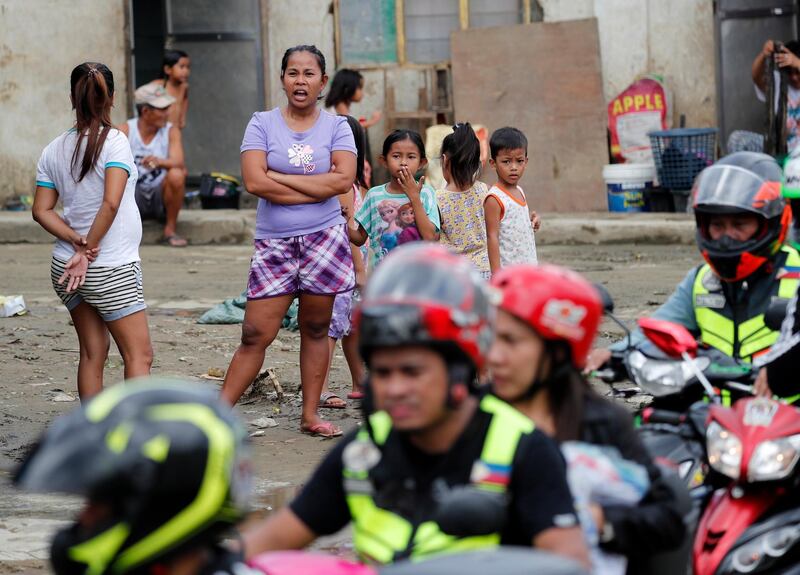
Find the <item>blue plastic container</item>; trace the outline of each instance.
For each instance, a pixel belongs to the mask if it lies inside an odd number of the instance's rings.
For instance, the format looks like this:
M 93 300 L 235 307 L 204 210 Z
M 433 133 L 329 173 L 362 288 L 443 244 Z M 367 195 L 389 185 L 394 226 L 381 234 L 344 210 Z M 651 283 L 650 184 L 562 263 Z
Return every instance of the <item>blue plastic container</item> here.
M 646 210 L 645 197 L 652 189 L 655 172 L 653 164 L 611 164 L 604 167 L 603 174 L 607 189 L 608 208 L 610 212 L 642 212 Z
M 692 188 L 696 176 L 705 168 L 713 164 L 716 158 L 717 140 L 717 128 L 704 128 L 698 129 L 682 128 L 670 130 L 653 132 L 649 134 L 654 159 L 660 185 L 671 190 L 688 190 Z

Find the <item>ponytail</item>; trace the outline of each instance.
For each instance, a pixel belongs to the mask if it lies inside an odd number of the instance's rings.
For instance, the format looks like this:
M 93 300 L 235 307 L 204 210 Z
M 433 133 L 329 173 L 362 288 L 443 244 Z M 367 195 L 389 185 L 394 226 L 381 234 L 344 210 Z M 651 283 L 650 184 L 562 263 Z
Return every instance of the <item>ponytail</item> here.
M 80 182 L 96 164 L 111 126 L 110 111 L 113 102 L 114 86 L 113 74 L 103 63 L 87 62 L 75 67 L 71 74 L 71 98 L 76 117 L 77 140 L 72 160 L 73 178 L 75 169 L 80 164 L 79 175 L 75 181 Z M 86 147 L 81 160 L 78 155 L 85 137 Z
M 459 188 L 464 189 L 471 187 L 477 178 L 480 168 L 480 143 L 474 131 L 469 123 L 458 123 L 453 128 L 453 132 L 444 138 L 441 148 L 441 154 L 447 157 L 449 171 L 454 182 Z

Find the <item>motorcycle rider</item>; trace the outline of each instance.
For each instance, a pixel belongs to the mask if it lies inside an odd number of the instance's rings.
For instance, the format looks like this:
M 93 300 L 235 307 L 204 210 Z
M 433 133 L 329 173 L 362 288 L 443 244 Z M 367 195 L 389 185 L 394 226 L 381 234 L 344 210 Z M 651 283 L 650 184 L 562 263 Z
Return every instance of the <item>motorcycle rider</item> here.
M 756 385 L 756 390 L 759 395 L 772 396 L 773 394 L 794 400 L 800 391 L 800 384 L 797 383 L 795 370 L 800 361 L 800 309 L 798 309 L 798 294 L 797 291 L 787 306 L 786 316 L 782 324 L 779 337 L 768 353 L 758 359 L 757 365 L 762 365 Z M 783 197 L 789 201 L 794 216 L 787 243 L 795 249 L 800 249 L 800 176 L 800 156 L 791 156 L 785 166 L 784 183 L 782 189 Z M 800 278 L 800 268 L 796 267 L 788 271 Z
M 665 482 L 635 431 L 631 415 L 623 408 L 604 399 L 594 392 L 581 373 L 603 313 L 601 297 L 589 282 L 573 271 L 553 265 L 536 266 L 520 265 L 505 268 L 492 278 L 492 285 L 502 292 L 502 300 L 498 307 L 494 341 L 488 355 L 494 393 L 532 419 L 537 427 L 560 442 L 577 441 L 616 448 L 623 458 L 637 463 L 646 469 L 650 480 L 649 489 L 636 506 L 591 504 L 590 509 L 600 537 L 601 550 L 628 557 L 628 573 L 652 573 L 647 563 L 653 554 L 673 550 L 683 541 L 685 530 L 676 494 Z
M 692 194 L 697 227 L 697 244 L 706 263 L 690 270 L 667 301 L 653 313 L 653 317 L 682 324 L 705 344 L 718 349 L 727 355 L 748 362 L 767 352 L 778 336 L 778 332 L 765 327 L 763 315 L 774 297 L 790 299 L 797 290 L 798 278 L 792 271 L 800 265 L 800 255 L 793 246 L 784 246 L 792 214 L 781 195 L 782 169 L 772 157 L 757 152 L 737 152 L 721 159 L 698 175 Z M 597 369 L 610 359 L 613 351 L 625 351 L 627 342 L 623 340 L 606 349 L 595 349 L 588 358 L 586 372 Z M 632 333 L 632 346 L 638 345 L 645 337 L 637 330 Z
M 492 338 L 492 307 L 488 289 L 467 260 L 433 244 L 409 244 L 393 251 L 370 278 L 357 319 L 360 351 L 371 372 L 364 391 L 365 425 L 346 436 L 325 458 L 295 500 L 244 535 L 247 556 L 265 551 L 304 548 L 319 536 L 335 533 L 352 521 L 354 548 L 363 560 L 386 564 L 404 558 L 416 559 L 444 552 L 491 547 L 501 544 L 532 546 L 566 556 L 588 565 L 588 554 L 572 504 L 563 461 L 556 444 L 512 407 L 493 396 L 478 397 L 475 382 Z M 499 494 L 508 520 L 492 534 L 448 535 L 437 522 L 448 495 L 464 488 Z
M 215 393 L 186 384 L 155 378 L 145 378 L 110 387 L 75 411 L 58 419 L 46 432 L 15 474 L 14 483 L 27 490 L 80 494 L 88 501 L 75 522 L 55 535 L 51 549 L 52 569 L 58 575 L 118 573 L 215 575 L 255 573 L 246 569 L 242 555 L 220 545 L 224 535 L 244 514 L 249 493 L 249 460 L 243 444 L 247 435 L 229 408 L 218 400 Z

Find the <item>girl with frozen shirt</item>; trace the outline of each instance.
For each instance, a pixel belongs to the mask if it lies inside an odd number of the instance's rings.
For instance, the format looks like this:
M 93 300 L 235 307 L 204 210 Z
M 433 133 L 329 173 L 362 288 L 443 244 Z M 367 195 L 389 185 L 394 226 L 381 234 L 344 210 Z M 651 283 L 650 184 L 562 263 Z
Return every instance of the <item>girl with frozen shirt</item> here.
M 325 58 L 315 46 L 300 45 L 287 50 L 283 57 L 280 76 L 287 99 L 286 107 L 255 113 L 246 129 L 241 149 L 242 174 L 247 191 L 259 196 L 253 257 L 251 261 L 241 342 L 227 371 L 221 394 L 231 404 L 235 403 L 254 379 L 262 365 L 266 350 L 277 334 L 284 316 L 295 296 L 299 296 L 300 369 L 303 404 L 300 428 L 303 432 L 326 437 L 341 435 L 341 430 L 320 418 L 317 412 L 321 390 L 328 364 L 328 331 L 335 294 L 353 290 L 355 280 L 349 242 L 338 196 L 349 191 L 355 178 L 356 152 L 353 135 L 345 119 L 318 109 L 317 101 L 328 80 L 325 70 Z

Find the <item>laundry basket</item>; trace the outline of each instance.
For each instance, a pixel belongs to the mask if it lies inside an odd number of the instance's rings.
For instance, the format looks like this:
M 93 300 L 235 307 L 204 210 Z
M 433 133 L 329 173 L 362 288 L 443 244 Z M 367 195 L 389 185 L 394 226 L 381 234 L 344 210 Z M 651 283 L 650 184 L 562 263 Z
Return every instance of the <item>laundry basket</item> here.
M 649 133 L 652 150 L 660 185 L 671 190 L 690 190 L 697 175 L 705 168 L 711 165 L 716 160 L 717 138 L 717 128 L 681 128 L 672 130 L 658 131 Z

